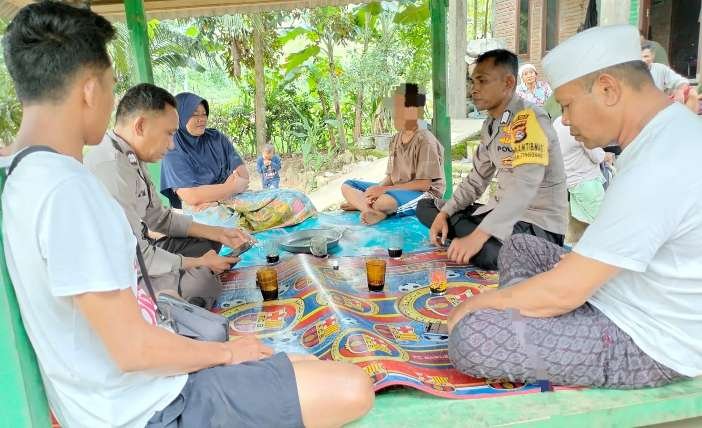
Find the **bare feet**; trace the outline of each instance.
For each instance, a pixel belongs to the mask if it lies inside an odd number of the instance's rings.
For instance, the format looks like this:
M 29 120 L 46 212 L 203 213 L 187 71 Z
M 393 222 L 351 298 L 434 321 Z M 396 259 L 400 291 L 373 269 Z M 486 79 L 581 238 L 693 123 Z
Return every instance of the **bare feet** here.
M 373 225 L 385 219 L 387 216 L 386 214 L 380 211 L 369 209 L 369 210 L 361 212 L 360 218 L 362 223 L 366 225 Z
M 347 202 L 345 202 L 340 205 L 340 209 L 346 211 L 357 211 L 357 210 L 354 206 Z

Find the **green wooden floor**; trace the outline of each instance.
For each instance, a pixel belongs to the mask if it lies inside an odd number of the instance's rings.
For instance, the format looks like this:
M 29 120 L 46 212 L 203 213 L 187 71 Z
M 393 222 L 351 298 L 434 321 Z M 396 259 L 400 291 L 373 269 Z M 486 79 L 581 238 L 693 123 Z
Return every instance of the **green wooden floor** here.
M 450 400 L 434 397 L 414 390 L 397 390 L 377 394 L 374 408 L 366 417 L 350 426 L 354 428 L 449 427 L 545 427 L 590 428 L 642 426 L 702 416 L 702 377 L 659 388 L 627 391 L 605 390 L 563 391 L 549 393 L 540 393 L 518 396 L 469 400 Z

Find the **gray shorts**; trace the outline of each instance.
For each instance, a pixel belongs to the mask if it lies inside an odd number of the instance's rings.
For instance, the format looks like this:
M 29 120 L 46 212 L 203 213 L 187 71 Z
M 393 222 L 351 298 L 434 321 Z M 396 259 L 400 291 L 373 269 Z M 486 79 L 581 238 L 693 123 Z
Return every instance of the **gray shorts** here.
M 156 413 L 147 424 L 147 428 L 268 427 L 303 427 L 302 417 L 294 372 L 291 362 L 284 353 L 278 353 L 269 358 L 253 362 L 248 362 L 235 365 L 214 367 L 190 374 L 187 382 L 180 395 L 164 409 Z

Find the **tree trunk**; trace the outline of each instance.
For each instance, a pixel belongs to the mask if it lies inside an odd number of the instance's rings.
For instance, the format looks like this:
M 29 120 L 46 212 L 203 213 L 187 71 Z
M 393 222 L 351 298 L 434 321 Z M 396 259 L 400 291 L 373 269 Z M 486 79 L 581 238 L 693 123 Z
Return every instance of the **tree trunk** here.
M 478 0 L 474 0 L 473 3 L 473 39 L 477 39 L 478 37 Z
M 342 152 L 346 151 L 347 146 L 340 103 L 340 97 L 339 95 L 337 78 L 335 72 L 335 66 L 333 46 L 333 41 L 331 37 L 327 37 L 326 40 L 329 70 L 329 72 L 331 83 L 335 114 L 336 114 L 337 127 L 338 149 Z
M 266 118 L 265 81 L 264 63 L 263 28 L 263 21 L 260 14 L 253 14 L 253 42 L 254 60 L 255 82 L 255 116 L 256 138 L 256 143 L 259 153 L 267 141 Z
M 481 38 L 486 38 L 487 36 L 487 32 L 489 16 L 489 8 L 490 0 L 486 0 L 485 7 L 485 12 L 483 30 L 483 37 Z
M 241 62 L 239 47 L 238 47 L 236 39 L 232 38 L 230 44 L 230 54 L 232 62 L 231 68 L 231 73 L 232 77 L 238 79 L 241 75 L 241 69 L 240 60 Z
M 355 143 L 357 143 L 362 133 L 363 108 L 364 88 L 361 83 L 357 92 L 356 98 L 355 109 L 354 125 L 353 138 Z M 366 55 L 369 43 L 368 26 L 368 19 L 366 19 L 365 28 L 365 33 L 363 49 L 362 54 L 362 58 Z
M 323 118 L 326 122 L 327 117 L 326 112 L 329 112 L 329 107 L 328 102 L 323 93 L 319 88 L 317 92 L 320 99 L 320 103 L 322 107 L 323 114 Z M 334 127 L 330 125 L 327 126 L 329 137 L 329 147 L 334 149 L 337 145 L 336 134 L 334 131 Z

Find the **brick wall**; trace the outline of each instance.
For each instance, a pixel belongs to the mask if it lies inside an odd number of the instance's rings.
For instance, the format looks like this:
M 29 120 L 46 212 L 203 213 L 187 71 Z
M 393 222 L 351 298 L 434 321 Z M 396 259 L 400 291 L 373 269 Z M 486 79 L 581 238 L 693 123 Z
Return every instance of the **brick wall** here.
M 529 0 L 530 26 L 529 54 L 520 56 L 520 61 L 534 64 L 539 71 L 541 71 L 541 60 L 544 54 L 544 42 L 543 14 L 545 13 L 544 0 Z M 517 11 L 519 0 L 495 0 L 495 16 L 494 37 L 504 41 L 508 50 L 516 51 Z M 558 40 L 562 42 L 576 33 L 577 29 L 582 23 L 586 13 L 588 0 L 559 0 L 558 11 L 559 19 Z

